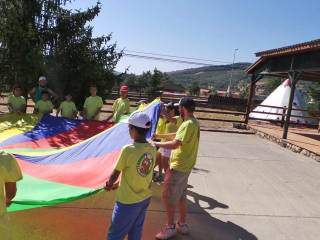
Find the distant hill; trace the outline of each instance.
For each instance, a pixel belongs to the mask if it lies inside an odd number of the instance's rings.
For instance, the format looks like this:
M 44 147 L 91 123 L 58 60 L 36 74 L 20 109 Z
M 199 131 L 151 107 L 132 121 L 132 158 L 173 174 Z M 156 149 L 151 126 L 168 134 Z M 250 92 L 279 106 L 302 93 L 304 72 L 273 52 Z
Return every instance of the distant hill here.
M 193 82 L 197 82 L 201 88 L 202 87 L 207 88 L 209 85 L 214 86 L 218 90 L 226 90 L 229 83 L 232 66 L 232 64 L 228 65 L 218 65 L 205 67 L 195 68 L 188 69 L 170 72 L 167 72 L 168 75 L 179 84 L 186 86 L 190 85 Z M 233 67 L 232 88 L 235 88 L 240 80 L 248 80 L 249 78 L 244 71 L 251 63 L 235 63 Z

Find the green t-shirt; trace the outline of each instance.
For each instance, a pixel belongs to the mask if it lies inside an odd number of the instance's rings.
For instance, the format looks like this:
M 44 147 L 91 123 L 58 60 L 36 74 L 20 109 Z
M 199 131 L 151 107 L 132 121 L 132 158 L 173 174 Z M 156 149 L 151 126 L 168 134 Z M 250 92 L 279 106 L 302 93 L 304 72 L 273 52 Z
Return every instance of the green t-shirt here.
M 24 111 L 26 106 L 26 101 L 24 97 L 22 96 L 17 97 L 13 95 L 10 95 L 8 99 L 8 103 L 10 106 L 10 112 L 14 112 L 15 113 Z
M 47 113 L 51 113 L 53 109 L 53 105 L 51 101 L 49 100 L 43 101 L 45 100 L 40 100 L 36 103 L 35 107 L 38 111 L 38 112 L 43 114 Z
M 176 123 L 171 122 L 167 122 L 165 125 L 165 131 L 166 135 L 168 133 L 173 133 L 177 132 L 178 129 L 183 122 L 183 121 L 182 117 L 178 116 L 177 116 L 173 118 L 177 119 L 176 120 Z
M 121 152 L 115 167 L 116 170 L 122 172 L 120 183 L 120 185 L 117 191 L 116 196 L 116 200 L 124 204 L 132 204 L 140 202 L 150 197 L 151 197 L 152 193 L 150 187 L 154 168 L 156 160 L 156 148 L 148 143 L 132 143 L 134 144 L 127 145 L 122 148 Z
M 124 115 L 129 114 L 130 110 L 130 103 L 128 98 L 125 99 L 119 98 L 118 99 L 117 98 L 113 104 L 112 109 L 114 114 L 113 117 L 113 121 L 115 122 L 119 122 L 120 118 Z
M 74 118 L 75 114 L 77 113 L 77 109 L 74 102 L 72 101 L 63 101 L 60 105 L 59 109 L 61 110 L 61 116 L 66 118 L 70 118 L 70 119 Z
M 91 96 L 87 98 L 86 99 L 84 105 L 85 110 L 86 112 L 86 116 L 88 120 L 92 120 L 93 119 L 96 112 L 100 107 L 101 109 L 103 105 L 103 101 L 101 97 L 97 96 Z M 98 120 L 98 116 L 96 116 L 95 120 Z
M 0 151 L 0 239 L 7 239 L 3 236 L 8 236 L 10 232 L 8 229 L 9 229 L 9 224 L 7 220 L 6 208 L 5 193 L 4 189 L 5 187 L 5 183 L 12 182 L 16 182 L 22 179 L 22 174 L 20 169 L 14 157 L 13 156 L 2 151 Z
M 175 139 L 180 141 L 181 145 L 176 149 L 172 150 L 170 161 L 170 168 L 182 172 L 190 172 L 195 164 L 196 162 L 198 150 L 200 135 L 200 129 L 199 124 L 196 118 L 192 117 L 182 123 L 177 132 Z

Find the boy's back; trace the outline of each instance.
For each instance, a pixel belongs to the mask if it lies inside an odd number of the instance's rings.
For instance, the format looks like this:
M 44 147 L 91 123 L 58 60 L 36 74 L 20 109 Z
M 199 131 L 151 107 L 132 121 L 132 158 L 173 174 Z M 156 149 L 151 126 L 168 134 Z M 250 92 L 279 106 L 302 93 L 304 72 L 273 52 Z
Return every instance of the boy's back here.
M 119 189 L 117 190 L 116 197 L 118 201 L 124 204 L 131 204 L 143 201 L 147 198 L 151 197 L 152 194 L 150 188 L 150 184 L 152 179 L 153 169 L 155 164 L 156 154 L 156 148 L 148 143 L 139 143 L 135 142 L 134 144 L 127 145 L 123 148 L 115 169 L 122 172 L 122 175 Z

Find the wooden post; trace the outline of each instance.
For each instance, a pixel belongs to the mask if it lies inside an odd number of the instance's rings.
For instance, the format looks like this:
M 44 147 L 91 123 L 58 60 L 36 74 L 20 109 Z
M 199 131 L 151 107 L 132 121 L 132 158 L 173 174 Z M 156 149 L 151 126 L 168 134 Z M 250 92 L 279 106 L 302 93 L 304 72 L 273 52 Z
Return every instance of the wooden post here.
M 284 106 L 282 110 L 281 126 L 281 128 L 283 128 L 285 120 L 286 112 L 286 106 Z
M 256 79 L 257 79 L 256 75 L 253 74 L 251 77 L 250 89 L 247 103 L 246 110 L 245 120 L 244 123 L 247 124 L 248 124 L 249 116 L 251 110 L 252 102 L 253 97 L 255 92 Z
M 288 107 L 285 121 L 284 123 L 283 134 L 282 138 L 287 140 L 288 130 L 290 122 L 292 108 L 294 97 L 295 90 L 299 75 L 298 72 L 293 71 L 288 73 L 290 81 L 291 81 L 291 89 L 290 94 Z

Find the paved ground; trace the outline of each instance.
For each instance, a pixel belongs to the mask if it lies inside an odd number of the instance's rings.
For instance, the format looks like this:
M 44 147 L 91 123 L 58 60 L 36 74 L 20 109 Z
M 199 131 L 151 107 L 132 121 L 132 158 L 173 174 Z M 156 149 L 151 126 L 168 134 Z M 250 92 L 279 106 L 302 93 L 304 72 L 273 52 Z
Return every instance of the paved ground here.
M 259 138 L 253 135 L 239 135 L 235 134 L 202 132 L 198 163 L 191 176 L 188 197 L 190 211 L 189 222 L 192 229 L 190 236 L 186 237 L 179 236 L 174 239 L 219 240 L 248 240 L 259 239 L 274 240 L 291 239 L 318 240 L 320 231 L 320 164 L 313 160 L 291 152 L 277 145 Z M 105 239 L 106 229 L 110 221 L 110 217 L 114 195 L 109 193 L 103 193 L 90 198 L 54 207 L 37 209 L 11 214 L 15 234 L 14 239 L 20 240 L 29 239 L 47 239 L 93 240 Z M 154 239 L 154 234 L 158 231 L 165 221 L 165 214 L 161 205 L 160 194 L 161 186 L 153 185 L 155 195 L 149 208 L 145 225 L 144 240 Z

